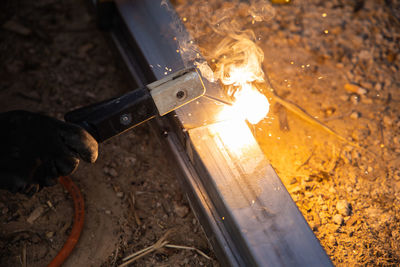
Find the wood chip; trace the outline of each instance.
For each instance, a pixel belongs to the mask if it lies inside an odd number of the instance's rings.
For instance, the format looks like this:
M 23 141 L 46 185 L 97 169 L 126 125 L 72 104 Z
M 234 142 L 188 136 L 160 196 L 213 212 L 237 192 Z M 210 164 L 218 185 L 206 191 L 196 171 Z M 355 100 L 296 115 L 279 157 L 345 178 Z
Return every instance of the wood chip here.
M 28 216 L 27 221 L 27 222 L 31 224 L 43 214 L 45 210 L 45 209 L 42 205 L 34 209 L 30 215 Z

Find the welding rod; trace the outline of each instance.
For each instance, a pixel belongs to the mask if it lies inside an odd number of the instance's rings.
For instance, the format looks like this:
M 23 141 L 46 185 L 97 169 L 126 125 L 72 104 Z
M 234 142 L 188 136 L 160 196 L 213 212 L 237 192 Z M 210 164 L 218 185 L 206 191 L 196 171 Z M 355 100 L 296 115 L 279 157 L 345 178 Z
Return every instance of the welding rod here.
M 212 100 L 222 103 L 226 105 L 232 106 L 233 104 L 232 102 L 228 102 L 228 101 L 217 98 L 206 94 L 203 95 L 203 96 Z

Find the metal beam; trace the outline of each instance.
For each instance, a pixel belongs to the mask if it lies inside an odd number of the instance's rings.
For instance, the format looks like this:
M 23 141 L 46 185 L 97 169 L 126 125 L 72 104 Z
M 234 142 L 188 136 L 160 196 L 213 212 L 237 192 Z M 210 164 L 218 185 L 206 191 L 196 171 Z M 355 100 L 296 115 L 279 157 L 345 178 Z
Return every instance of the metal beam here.
M 168 148 L 181 174 L 182 181 L 192 207 L 200 221 L 217 256 L 223 266 L 332 266 L 331 262 L 273 169 L 264 156 L 247 125 L 228 121 L 216 123 L 216 115 L 224 107 L 207 98 L 202 98 L 179 109 L 173 115 L 157 119 L 157 126 L 164 134 Z M 116 0 L 109 15 L 107 27 L 133 78 L 138 85 L 143 85 L 162 78 L 167 74 L 184 68 L 193 63 L 183 61 L 180 52 L 179 42 L 191 40 L 179 18 L 168 1 L 162 0 Z M 206 83 L 207 94 L 220 97 L 224 94 L 219 85 L 214 83 Z M 246 141 L 242 146 L 237 145 L 244 137 Z M 240 137 L 233 139 L 240 131 Z M 225 130 L 232 129 L 232 133 Z

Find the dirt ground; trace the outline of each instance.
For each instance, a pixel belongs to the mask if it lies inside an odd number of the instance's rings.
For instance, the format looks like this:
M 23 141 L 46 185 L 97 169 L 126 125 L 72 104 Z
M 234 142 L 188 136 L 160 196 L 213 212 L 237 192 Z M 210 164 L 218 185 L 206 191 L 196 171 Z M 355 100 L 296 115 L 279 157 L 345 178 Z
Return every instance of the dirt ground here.
M 200 249 L 213 259 L 209 260 L 193 251 L 180 249 L 163 249 L 135 261 L 134 266 L 218 266 L 199 223 L 192 213 L 181 190 L 176 177 L 149 125 L 145 124 L 123 135 L 100 145 L 99 158 L 94 165 L 82 163 L 72 178 L 81 190 L 85 199 L 85 224 L 79 243 L 64 266 L 117 266 L 121 258 L 152 245 L 169 230 L 174 230 L 166 239 L 172 244 L 194 247 Z M 47 114 L 61 119 L 66 112 L 77 107 L 119 95 L 132 89 L 126 82 L 101 32 L 97 28 L 83 0 L 66 1 L 40 0 L 36 1 L 0 1 L 0 26 L 0 112 L 15 109 L 23 109 Z M 20 194 L 14 195 L 5 191 L 0 191 L 0 266 L 21 266 L 22 254 L 26 250 L 27 266 L 46 266 L 62 247 L 71 229 L 73 217 L 73 203 L 68 193 L 59 185 L 45 189 L 30 198 Z M 30 224 L 27 220 L 32 214 L 41 210 L 40 216 Z M 135 199 L 134 209 L 131 204 L 131 193 Z
M 300 107 L 313 117 L 336 131 L 344 140 L 327 132 L 317 125 L 309 123 L 273 100 L 277 98 L 270 92 L 264 92 L 271 100 L 271 111 L 268 117 L 254 127 L 254 135 L 317 237 L 336 266 L 398 266 L 400 262 L 400 83 L 400 1 L 367 0 L 349 1 L 294 0 L 287 4 L 263 9 L 255 7 L 261 3 L 265 7 L 265 1 L 252 1 L 252 6 L 242 2 L 217 1 L 177 1 L 178 11 L 189 30 L 199 43 L 204 55 L 212 55 L 212 50 L 223 37 L 217 31 L 226 32 L 224 23 L 241 25 L 241 30 L 254 30 L 254 40 L 264 53 L 263 71 L 268 75 L 277 94 Z M 215 68 L 218 64 L 218 59 L 207 57 L 208 62 Z
M 175 3 L 184 22 L 204 51 L 213 46 L 216 39 L 206 24 L 228 10 L 229 19 L 242 20 L 246 29 L 252 29 L 265 56 L 263 67 L 279 95 L 297 105 L 345 138 L 346 142 L 305 121 L 274 102 L 271 92 L 263 92 L 272 99 L 271 112 L 267 118 L 254 127 L 254 135 L 309 224 L 336 266 L 398 266 L 400 262 L 400 96 L 399 82 L 400 2 L 393 0 L 362 0 L 350 1 L 294 0 L 288 5 L 273 5 L 266 20 L 257 21 L 249 15 L 252 7 L 245 4 L 191 1 L 181 1 Z M 0 111 L 19 108 L 46 113 L 61 119 L 64 113 L 76 107 L 111 97 L 130 90 L 101 34 L 97 29 L 83 2 L 79 0 L 69 1 L 40 0 L 36 1 L 2 1 L 0 19 L 0 63 Z M 215 258 L 197 221 L 191 212 L 177 181 L 148 125 L 143 126 L 101 145 L 99 161 L 94 165 L 82 164 L 72 178 L 82 190 L 86 203 L 86 221 L 81 240 L 65 266 L 114 266 L 123 257 L 153 244 L 169 229 L 177 229 L 168 239 L 171 243 L 199 248 L 211 257 Z M 42 190 L 31 198 L 2 191 L 0 195 L 1 249 L 0 266 L 19 266 L 22 252 L 26 247 L 28 266 L 44 266 L 53 258 L 66 239 L 72 224 L 72 201 L 61 185 Z M 219 266 L 216 260 L 208 260 L 193 251 L 166 249 L 139 259 L 134 266 Z M 41 205 L 44 211 L 31 225 L 25 221 L 33 211 Z M 129 201 L 131 193 L 136 197 L 135 210 L 140 221 L 139 226 Z

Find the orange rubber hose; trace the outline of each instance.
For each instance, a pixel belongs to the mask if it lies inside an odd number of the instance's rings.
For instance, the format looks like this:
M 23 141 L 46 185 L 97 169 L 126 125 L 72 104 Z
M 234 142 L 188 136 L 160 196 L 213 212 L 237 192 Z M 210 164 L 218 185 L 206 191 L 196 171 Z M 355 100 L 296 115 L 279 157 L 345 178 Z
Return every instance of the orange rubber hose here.
M 70 194 L 72 197 L 74 204 L 74 221 L 72 229 L 70 234 L 68 238 L 63 247 L 56 256 L 50 263 L 47 267 L 56 267 L 61 266 L 68 257 L 74 248 L 78 241 L 83 227 L 84 221 L 84 200 L 81 193 L 79 189 L 73 181 L 68 177 L 60 177 L 59 181 Z

